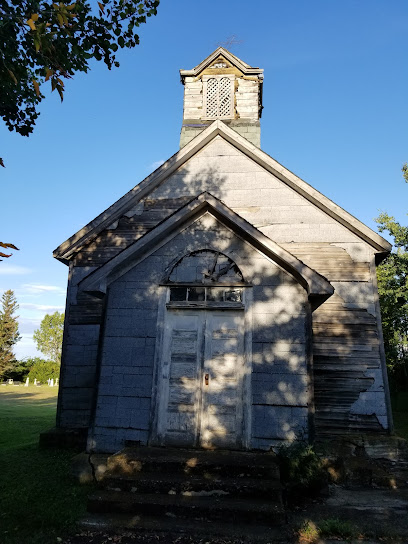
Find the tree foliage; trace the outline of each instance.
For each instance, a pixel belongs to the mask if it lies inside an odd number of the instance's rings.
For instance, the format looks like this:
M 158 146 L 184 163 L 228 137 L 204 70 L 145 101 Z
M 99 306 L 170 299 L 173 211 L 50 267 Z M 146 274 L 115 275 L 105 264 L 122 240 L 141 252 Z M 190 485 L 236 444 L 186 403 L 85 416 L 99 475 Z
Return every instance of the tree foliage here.
M 394 249 L 388 257 L 377 269 L 378 282 L 387 365 L 391 373 L 391 378 L 395 385 L 408 387 L 408 228 L 399 224 L 394 217 L 382 212 L 376 220 L 380 232 L 387 231 L 394 241 Z
M 64 314 L 57 311 L 53 314 L 46 314 L 42 321 L 41 320 L 40 328 L 34 331 L 33 338 L 36 343 L 38 350 L 42 352 L 45 356 L 50 358 L 55 363 L 59 364 L 61 359 L 64 319 Z
M 65 80 L 71 78 L 78 72 L 88 72 L 90 59 L 104 62 L 109 69 L 113 66 L 119 66 L 115 53 L 120 48 L 134 48 L 139 42 L 138 27 L 146 22 L 146 18 L 156 14 L 159 0 L 101 0 L 95 3 L 99 6 L 94 13 L 90 0 L 78 0 L 71 2 L 48 2 L 44 0 L 0 0 L 0 113 L 8 128 L 28 137 L 32 131 L 39 114 L 38 106 L 44 97 L 42 85 L 48 81 L 52 91 L 56 90 L 62 101 L 64 94 Z
M 3 378 L 6 379 L 10 379 L 22 381 L 25 381 L 29 373 L 32 366 L 36 363 L 43 360 L 37 357 L 32 357 L 30 358 L 25 358 L 21 360 L 16 361 L 14 365 L 12 366 L 4 373 Z
M 60 366 L 57 362 L 48 360 L 43 360 L 36 358 L 35 362 L 31 367 L 28 374 L 30 381 L 34 381 L 36 378 L 39 382 L 44 383 L 49 379 L 54 379 L 59 378 L 60 370 Z
M 1 300 L 0 321 L 0 376 L 2 376 L 15 365 L 16 361 L 13 350 L 13 346 L 21 339 L 18 328 L 18 318 L 15 314 L 19 307 L 14 294 L 13 290 L 8 290 L 3 293 Z
M 15 245 L 10 243 L 6 243 L 0 242 L 0 248 L 11 249 L 18 250 L 18 249 Z M 8 258 L 12 255 L 10 254 L 6 254 L 0 251 L 0 257 L 7 258 Z M 0 261 L 2 260 L 1 258 Z

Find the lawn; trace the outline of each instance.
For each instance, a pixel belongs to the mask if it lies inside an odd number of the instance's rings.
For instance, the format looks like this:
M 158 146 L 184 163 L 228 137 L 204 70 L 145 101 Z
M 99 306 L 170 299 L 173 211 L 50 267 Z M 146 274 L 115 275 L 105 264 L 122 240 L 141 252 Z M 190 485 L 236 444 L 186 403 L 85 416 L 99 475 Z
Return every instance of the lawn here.
M 63 541 L 72 542 L 68 535 L 75 535 L 74 526 L 76 521 L 85 514 L 86 498 L 90 491 L 89 487 L 79 485 L 69 477 L 70 462 L 74 453 L 73 451 L 50 449 L 42 450 L 38 448 L 39 433 L 54 426 L 57 396 L 57 388 L 43 387 L 28 387 L 0 386 L 0 544 L 56 544 Z M 397 398 L 393 397 L 394 417 L 396 434 L 408 439 L 408 394 L 403 394 Z M 77 542 L 99 542 L 90 536 Z
M 85 511 L 86 497 L 90 488 L 78 486 L 69 476 L 70 459 L 74 456 L 72 451 L 51 450 L 40 450 L 38 446 L 39 433 L 54 426 L 58 388 L 44 387 L 28 387 L 0 386 L 0 544 L 45 544 L 58 542 L 57 538 L 64 534 Z

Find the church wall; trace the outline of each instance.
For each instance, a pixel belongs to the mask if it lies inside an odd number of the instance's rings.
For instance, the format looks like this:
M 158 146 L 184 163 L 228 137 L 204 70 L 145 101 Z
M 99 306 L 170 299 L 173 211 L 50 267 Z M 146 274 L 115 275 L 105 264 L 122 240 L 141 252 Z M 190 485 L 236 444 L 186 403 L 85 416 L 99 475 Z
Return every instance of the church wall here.
M 316 389 L 316 420 L 321 433 L 375 430 L 381 431 L 387 428 L 384 386 L 382 376 L 384 362 L 381 358 L 379 335 L 380 319 L 378 307 L 374 303 L 375 290 L 372 263 L 374 253 L 372 248 L 355 234 L 319 209 L 224 140 L 218 137 L 191 159 L 110 228 L 103 232 L 75 258 L 78 266 L 100 266 L 201 192 L 208 191 L 272 239 L 332 282 L 336 289 L 336 295 L 330 299 L 313 314 L 314 358 Z
M 265 449 L 301 435 L 307 436 L 309 394 L 306 355 L 307 294 L 288 274 L 272 263 L 226 228 L 222 226 L 210 215 L 206 214 L 116 281 L 111 284 L 108 295 L 99 389 L 94 431 L 89 440 L 89 450 L 113 451 L 122 446 L 125 440 L 135 440 L 147 443 L 151 418 L 151 406 L 159 300 L 159 284 L 163 279 L 166 269 L 176 258 L 196 249 L 210 248 L 222 251 L 237 263 L 246 280 L 253 284 L 252 290 L 252 391 L 250 401 L 252 408 L 252 430 L 251 447 Z

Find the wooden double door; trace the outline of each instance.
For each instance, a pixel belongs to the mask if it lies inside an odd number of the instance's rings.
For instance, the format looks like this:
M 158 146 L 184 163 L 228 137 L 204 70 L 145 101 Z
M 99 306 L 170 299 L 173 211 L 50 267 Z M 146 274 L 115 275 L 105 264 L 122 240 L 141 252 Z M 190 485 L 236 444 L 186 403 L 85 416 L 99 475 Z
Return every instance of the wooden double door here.
M 179 310 L 168 309 L 165 321 L 161 367 L 158 392 L 159 411 L 158 416 L 158 436 L 161 444 L 189 447 L 241 449 L 242 445 L 243 431 L 243 384 L 244 362 L 244 311 L 240 309 L 212 310 L 205 309 L 191 310 L 187 309 Z

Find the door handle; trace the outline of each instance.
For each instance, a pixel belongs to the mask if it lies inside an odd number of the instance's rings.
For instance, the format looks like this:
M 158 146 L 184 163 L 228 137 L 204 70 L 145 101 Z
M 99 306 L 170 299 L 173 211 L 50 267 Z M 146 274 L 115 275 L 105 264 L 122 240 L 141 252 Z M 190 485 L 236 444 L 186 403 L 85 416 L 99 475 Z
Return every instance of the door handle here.
M 205 380 L 205 385 L 208 386 L 209 384 L 209 374 L 207 374 L 209 373 L 205 374 L 204 378 Z

